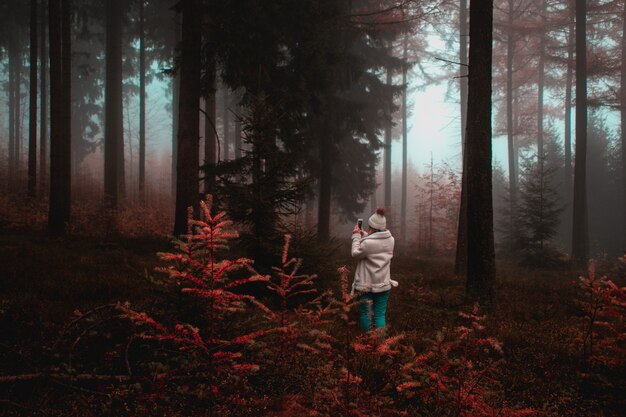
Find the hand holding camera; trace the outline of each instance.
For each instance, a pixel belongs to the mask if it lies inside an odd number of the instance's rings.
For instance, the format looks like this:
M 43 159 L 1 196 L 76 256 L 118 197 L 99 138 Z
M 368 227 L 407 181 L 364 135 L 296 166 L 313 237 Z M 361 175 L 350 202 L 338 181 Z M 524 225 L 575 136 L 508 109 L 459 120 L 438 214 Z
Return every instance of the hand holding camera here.
M 362 229 L 363 219 L 359 218 L 354 228 L 352 233 L 355 234 L 357 233 L 361 235 L 361 236 L 365 236 L 368 234 Z

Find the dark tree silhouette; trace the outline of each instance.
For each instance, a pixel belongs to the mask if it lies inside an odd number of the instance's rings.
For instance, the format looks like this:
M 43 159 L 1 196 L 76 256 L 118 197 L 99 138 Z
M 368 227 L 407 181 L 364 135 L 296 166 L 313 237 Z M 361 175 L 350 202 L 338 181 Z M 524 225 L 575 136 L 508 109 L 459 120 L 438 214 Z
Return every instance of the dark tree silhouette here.
M 234 150 L 234 158 L 237 159 L 241 158 L 242 154 L 241 155 L 242 137 L 242 131 L 241 114 L 242 106 L 239 104 L 236 106 L 237 110 L 235 118 L 234 138 L 233 142 Z
M 468 56 L 467 51 L 469 31 L 468 24 L 468 0 L 461 0 L 459 17 L 460 21 L 459 30 L 459 40 L 460 44 L 459 53 L 460 70 L 459 68 L 460 90 L 461 134 L 462 162 L 462 186 L 459 210 L 459 218 L 457 230 L 457 238 L 455 258 L 455 274 L 460 275 L 466 274 L 467 270 L 467 187 L 465 186 L 467 179 L 466 135 L 467 116 L 468 72 Z
M 400 234 L 402 242 L 406 242 L 406 235 L 407 187 L 407 162 L 408 144 L 407 113 L 407 77 L 408 65 L 407 61 L 408 51 L 408 35 L 405 33 L 403 41 L 403 59 L 404 63 L 402 71 L 402 85 L 403 89 L 402 94 L 402 179 L 400 223 Z
M 200 89 L 201 17 L 200 4 L 198 0 L 183 0 L 179 6 L 182 12 L 182 40 L 180 60 L 180 84 L 177 158 L 176 175 L 176 201 L 174 235 L 180 235 L 187 232 L 187 209 L 197 205 L 199 197 L 199 111 Z
M 122 89 L 122 10 L 123 4 L 122 0 L 108 0 L 106 4 L 106 38 L 105 42 L 106 66 L 105 97 L 104 179 L 104 192 L 105 204 L 112 209 L 117 209 L 119 201 L 121 181 L 119 177 L 121 173 L 119 165 L 123 158 L 119 154 L 121 149 L 123 153 L 123 112 Z
M 224 161 L 230 158 L 229 152 L 230 136 L 230 111 L 231 113 L 230 105 L 231 95 L 229 90 L 227 86 L 223 86 L 222 95 L 223 133 L 223 148 L 222 153 Z
M 470 30 L 467 127 L 466 132 L 467 178 L 463 186 L 467 188 L 467 291 L 470 296 L 487 303 L 493 302 L 495 278 L 495 260 L 493 227 L 492 180 L 491 161 L 492 157 L 491 142 L 491 103 L 493 16 L 493 0 L 473 1 L 470 6 Z
M 507 91 L 506 95 L 508 162 L 509 180 L 509 204 L 508 215 L 509 219 L 507 227 L 507 236 L 514 236 L 517 201 L 518 175 L 518 170 L 516 144 L 514 133 L 513 108 L 513 65 L 516 46 L 516 34 L 513 27 L 515 19 L 517 13 L 514 0 L 508 0 L 508 5 L 507 56 Z
M 51 112 L 50 129 L 51 133 L 50 142 L 50 190 L 48 228 L 51 233 L 58 234 L 63 233 L 70 218 L 71 186 L 71 116 L 70 112 L 71 72 L 70 5 L 68 0 L 49 0 L 50 78 L 50 104 Z
M 217 147 L 216 120 L 216 75 L 214 61 L 206 71 L 205 77 L 207 96 L 205 102 L 205 107 L 204 124 L 205 128 L 204 135 L 205 139 L 204 148 L 205 161 L 204 184 L 204 190 L 205 194 L 213 194 L 215 191 L 215 166 L 217 162 Z M 224 159 L 228 155 L 224 153 Z
M 576 135 L 574 173 L 572 247 L 572 259 L 578 267 L 585 267 L 587 262 L 589 249 L 586 176 L 587 140 L 587 89 L 586 32 L 586 0 L 576 0 Z
M 620 97 L 621 115 L 621 152 L 622 174 L 622 244 L 626 249 L 626 2 L 624 2 L 622 17 L 622 33 L 621 56 L 621 93 Z
M 331 97 L 328 107 L 328 124 L 325 128 L 319 128 L 319 157 L 321 168 L 319 176 L 318 213 L 317 235 L 320 242 L 327 242 L 330 236 L 330 220 L 332 188 L 332 165 L 333 143 L 335 142 L 334 133 L 335 130 L 328 127 L 334 126 L 335 106 L 334 100 Z
M 467 111 L 467 92 L 468 80 L 467 76 L 468 66 L 468 55 L 467 51 L 468 45 L 468 0 L 460 0 L 459 23 L 459 77 L 460 100 L 461 124 L 461 147 L 465 145 L 463 138 L 465 134 Z
M 177 69 L 172 80 L 172 146 L 171 169 L 171 189 L 172 197 L 176 198 L 177 172 L 178 148 L 179 111 L 180 91 L 180 71 Z M 179 48 L 181 40 L 181 33 L 180 14 L 178 10 L 175 16 L 173 28 L 174 34 L 174 40 L 175 48 Z
M 23 56 L 21 44 L 21 28 L 19 22 L 13 22 L 9 24 L 8 44 L 9 68 L 9 129 L 8 164 L 8 187 L 9 191 L 16 191 L 16 179 L 19 174 L 20 166 L 21 132 L 21 84 L 22 62 Z
M 48 137 L 48 89 L 47 80 L 48 62 L 47 47 L 46 24 L 46 0 L 41 0 L 41 7 L 40 30 L 40 39 L 41 43 L 40 52 L 40 136 L 39 184 L 40 194 L 46 193 L 47 176 L 48 164 L 47 165 L 48 157 L 47 147 Z
M 33 198 L 36 196 L 37 178 L 37 110 L 37 56 L 38 30 L 38 9 L 37 0 L 30 0 L 30 65 L 29 88 L 29 140 L 28 163 L 28 175 L 27 192 L 29 197 Z
M 391 163 L 392 141 L 392 128 L 393 124 L 391 106 L 390 102 L 385 111 L 387 119 L 385 124 L 384 143 L 384 174 L 383 172 L 384 180 L 384 205 L 389 217 L 391 213 Z M 392 69 L 387 67 L 386 74 L 386 85 L 390 88 L 393 82 L 392 77 Z
M 542 0 L 539 12 L 541 21 L 540 30 L 539 55 L 537 89 L 537 154 L 539 163 L 538 166 L 539 170 L 543 170 L 543 158 L 542 158 L 544 146 L 544 100 L 545 78 L 546 46 L 546 40 L 547 36 L 546 32 L 548 28 L 546 23 L 547 19 L 546 15 L 547 11 L 547 0 Z
M 572 103 L 573 65 L 575 42 L 575 9 L 573 0 L 568 0 L 568 7 L 571 20 L 568 29 L 567 60 L 567 64 L 565 90 L 565 100 L 564 105 L 565 109 L 564 122 L 564 178 L 565 200 L 567 203 L 565 207 L 565 220 L 569 226 L 571 221 L 572 209 L 571 203 L 572 199 L 572 145 L 571 141 L 572 135 L 571 129 Z M 569 244 L 569 232 L 567 232 L 568 237 L 567 240 Z
M 145 199 L 145 161 L 146 139 L 146 124 L 145 99 L 146 94 L 145 90 L 146 78 L 145 36 L 144 23 L 144 0 L 139 0 L 139 79 L 140 83 L 139 88 L 139 185 L 139 193 L 141 200 Z

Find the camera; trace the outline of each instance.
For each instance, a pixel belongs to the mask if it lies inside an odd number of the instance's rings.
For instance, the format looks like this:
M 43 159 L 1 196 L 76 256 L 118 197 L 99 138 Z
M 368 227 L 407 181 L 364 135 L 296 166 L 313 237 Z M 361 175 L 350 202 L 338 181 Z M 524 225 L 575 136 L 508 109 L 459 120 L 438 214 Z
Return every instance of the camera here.
M 357 224 L 360 230 L 361 229 L 362 229 L 363 220 L 364 219 L 361 218 L 357 219 Z

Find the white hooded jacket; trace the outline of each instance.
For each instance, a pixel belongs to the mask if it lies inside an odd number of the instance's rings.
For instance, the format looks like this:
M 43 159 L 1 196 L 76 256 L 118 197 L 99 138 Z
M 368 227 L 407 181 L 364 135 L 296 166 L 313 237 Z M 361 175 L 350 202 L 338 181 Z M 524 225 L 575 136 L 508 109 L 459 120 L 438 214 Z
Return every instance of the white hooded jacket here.
M 377 293 L 387 291 L 393 286 L 397 286 L 399 284 L 390 278 L 390 263 L 393 256 L 394 243 L 394 239 L 389 230 L 376 232 L 364 237 L 357 233 L 352 235 L 352 240 L 351 253 L 352 257 L 359 260 L 356 270 L 352 290 Z

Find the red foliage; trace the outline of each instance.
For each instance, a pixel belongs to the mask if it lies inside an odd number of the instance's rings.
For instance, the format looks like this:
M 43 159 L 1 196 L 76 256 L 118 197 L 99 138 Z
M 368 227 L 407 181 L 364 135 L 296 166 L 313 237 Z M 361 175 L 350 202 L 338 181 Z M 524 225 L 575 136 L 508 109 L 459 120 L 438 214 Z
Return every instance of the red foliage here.
M 398 384 L 397 391 L 408 398 L 417 397 L 423 408 L 429 411 L 429 415 L 450 415 L 470 417 L 537 415 L 535 410 L 518 410 L 499 405 L 497 393 L 497 369 L 504 363 L 502 345 L 496 338 L 485 336 L 483 323 L 485 316 L 479 315 L 479 307 L 477 303 L 470 313 L 459 313 L 459 317 L 467 323 L 452 329 L 443 329 L 437 333 L 426 352 L 415 355 L 413 359 L 402 366 L 402 373 L 404 381 Z
M 227 242 L 238 235 L 229 229 L 230 223 L 222 212 L 212 216 L 210 212 L 211 202 L 210 198 L 205 202 L 201 202 L 203 220 L 193 220 L 193 211 L 189 212 L 189 233 L 175 242 L 178 251 L 157 254 L 169 265 L 157 269 L 167 274 L 169 280 L 176 283 L 183 293 L 193 294 L 202 300 L 206 316 L 199 320 L 202 324 L 197 326 L 186 323 L 178 323 L 171 327 L 161 324 L 146 313 L 133 311 L 127 304 L 120 307 L 128 319 L 145 329 L 138 336 L 144 339 L 149 339 L 171 344 L 181 352 L 190 352 L 195 359 L 182 367 L 170 369 L 163 373 L 162 378 L 171 377 L 181 372 L 186 375 L 193 374 L 204 376 L 209 386 L 208 391 L 203 388 L 198 394 L 209 397 L 213 401 L 231 375 L 245 374 L 259 369 L 257 364 L 247 362 L 241 350 L 247 345 L 254 344 L 259 337 L 267 333 L 265 329 L 236 335 L 222 334 L 218 328 L 217 324 L 225 321 L 233 313 L 243 311 L 251 304 L 261 305 L 253 296 L 235 292 L 237 288 L 249 283 L 268 280 L 268 277 L 257 274 L 251 267 L 252 261 L 244 258 L 234 260 L 220 259 L 217 254 L 227 248 Z M 243 278 L 233 279 L 231 274 L 244 271 L 247 275 Z
M 576 302 L 584 314 L 584 328 L 579 342 L 582 346 L 583 358 L 592 365 L 600 364 L 608 366 L 618 366 L 626 364 L 626 287 L 620 287 L 605 276 L 599 277 L 596 271 L 595 262 L 591 260 L 588 267 L 588 276 L 579 276 L 578 285 L 582 292 L 582 297 Z

